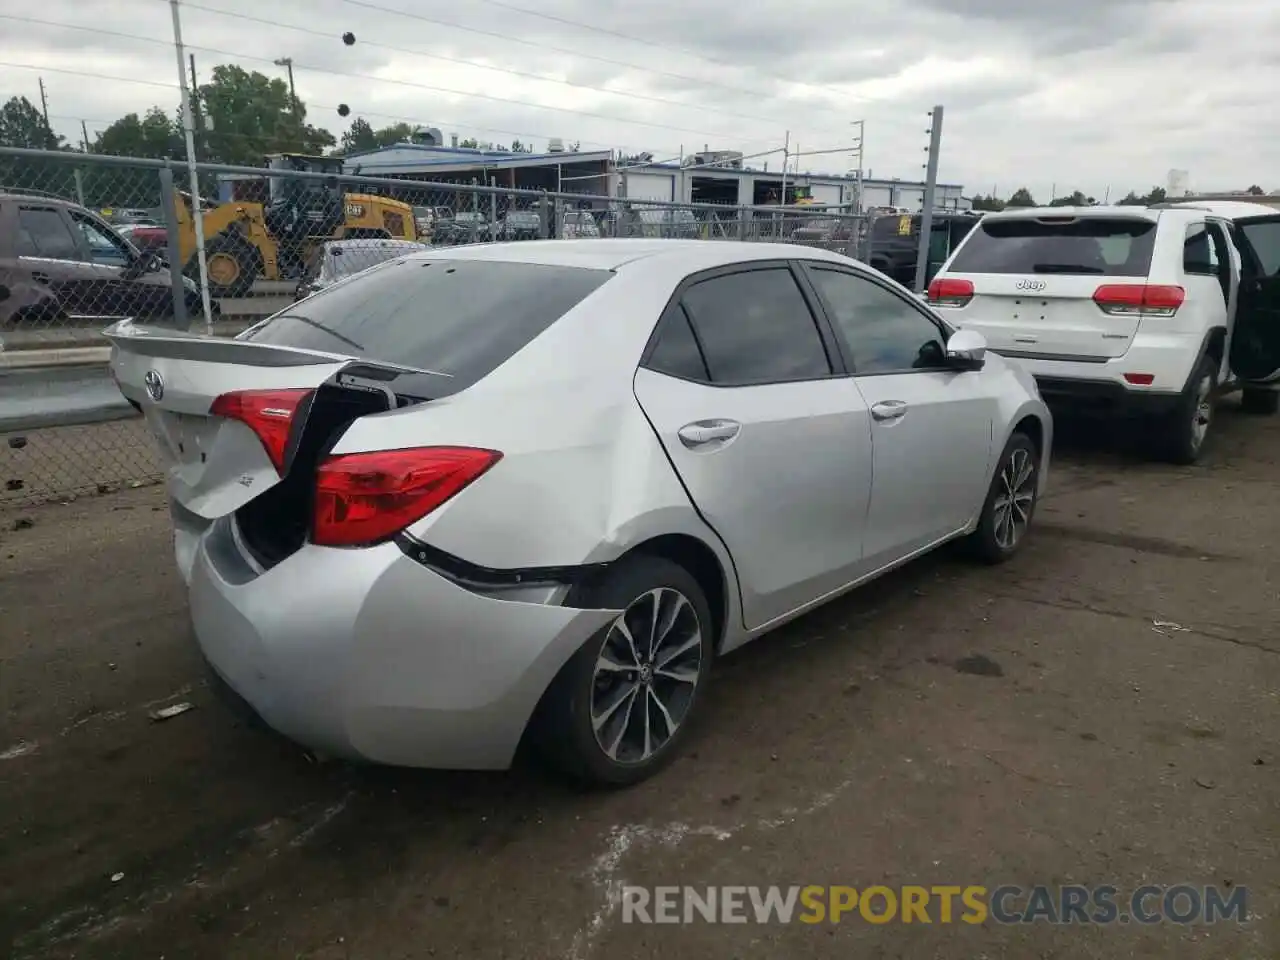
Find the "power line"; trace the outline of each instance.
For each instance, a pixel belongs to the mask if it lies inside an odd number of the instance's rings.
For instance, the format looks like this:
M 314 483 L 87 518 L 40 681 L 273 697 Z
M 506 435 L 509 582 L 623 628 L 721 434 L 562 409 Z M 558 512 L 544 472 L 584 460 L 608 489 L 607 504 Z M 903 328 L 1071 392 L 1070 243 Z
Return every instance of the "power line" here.
M 543 132 L 516 131 L 478 126 L 470 123 L 455 123 L 445 120 L 426 121 L 419 118 L 360 110 L 361 116 L 412 124 L 425 127 L 442 125 L 487 133 L 498 133 L 518 137 L 554 139 L 554 135 Z M 52 73 L 112 82 L 133 83 L 175 90 L 179 88 L 177 83 L 147 80 L 136 78 L 5 61 L 0 61 L 0 67 Z M 83 121 L 97 125 L 108 126 L 117 121 L 51 114 L 55 119 Z M 608 149 L 614 149 L 617 145 L 596 141 L 578 141 Z M 313 104 L 318 109 L 336 110 L 336 106 Z M 238 136 L 250 136 L 219 132 L 219 136 L 227 137 Z
M 712 57 L 691 48 L 664 43 L 557 15 L 535 10 L 498 0 L 476 0 L 487 5 L 564 25 L 575 27 L 599 34 L 625 40 L 658 49 L 684 54 L 714 65 L 736 70 L 742 69 L 740 65 Z M 757 71 L 763 76 L 776 81 L 809 88 L 846 100 L 852 99 L 865 101 L 870 98 L 854 96 L 831 90 L 819 85 L 762 71 Z
M 411 81 L 329 69 L 295 62 L 293 68 L 321 74 L 426 90 L 433 92 L 484 100 L 532 109 L 539 109 L 575 115 L 617 123 L 623 123 L 663 130 L 729 139 L 739 139 L 736 135 L 682 127 L 643 120 L 626 118 L 565 107 L 558 107 L 488 94 L 472 92 Z M 98 35 L 168 46 L 170 41 L 92 27 L 0 14 L 0 19 L 24 22 L 51 27 L 92 32 Z M 228 57 L 274 65 L 274 59 L 193 44 L 186 44 L 187 49 Z
M 393 45 L 361 37 L 359 43 L 363 46 L 507 74 L 512 76 L 620 97 L 687 109 L 701 110 L 744 119 L 784 125 L 790 121 L 784 119 L 732 111 L 717 107 L 634 92 L 607 88 L 486 63 L 479 61 Z M 331 33 L 302 26 L 242 13 L 214 8 L 185 0 L 184 8 L 297 32 L 326 39 L 332 39 Z M 28 22 L 45 23 L 32 20 Z
M 544 52 L 558 53 L 593 61 L 640 71 L 689 84 L 720 89 L 753 97 L 773 97 L 777 92 L 746 88 L 670 72 L 629 62 L 512 36 L 435 18 L 417 13 L 383 6 L 364 0 L 340 0 L 349 5 L 402 17 L 525 46 Z

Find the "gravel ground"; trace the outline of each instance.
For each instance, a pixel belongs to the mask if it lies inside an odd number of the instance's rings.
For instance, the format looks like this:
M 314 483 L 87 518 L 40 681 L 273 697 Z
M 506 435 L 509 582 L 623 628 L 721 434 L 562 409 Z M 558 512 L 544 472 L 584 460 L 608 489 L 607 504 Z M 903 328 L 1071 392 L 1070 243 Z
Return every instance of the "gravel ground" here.
M 1062 446 L 1035 534 L 1018 560 L 998 570 L 973 566 L 947 551 L 921 561 L 721 661 L 688 753 L 658 779 L 622 793 L 577 792 L 525 761 L 509 774 L 469 775 L 316 765 L 275 736 L 238 725 L 204 687 L 168 542 L 167 516 L 158 487 L 0 513 L 0 939 L 13 957 L 563 958 L 719 957 L 754 958 L 1273 958 L 1280 955 L 1280 753 L 1280 657 L 1277 477 L 1280 419 L 1248 419 L 1228 405 L 1211 456 L 1197 468 L 1176 469 L 1129 459 L 1121 437 L 1103 446 Z M 609 892 L 622 884 L 1111 884 L 1127 891 L 1143 883 L 1247 885 L 1252 920 L 1209 927 L 889 924 L 625 926 Z M 161 723 L 147 719 L 150 710 L 183 701 L 195 708 Z

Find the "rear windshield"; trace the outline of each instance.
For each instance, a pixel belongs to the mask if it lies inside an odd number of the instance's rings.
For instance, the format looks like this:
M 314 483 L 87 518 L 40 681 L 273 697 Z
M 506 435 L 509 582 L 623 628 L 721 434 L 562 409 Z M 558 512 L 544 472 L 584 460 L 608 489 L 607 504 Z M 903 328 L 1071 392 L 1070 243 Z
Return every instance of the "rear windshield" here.
M 1156 223 L 1146 219 L 1123 217 L 982 220 L 947 269 L 951 273 L 1023 274 L 1063 274 L 1144 277 L 1149 273 L 1156 230 Z
M 401 391 L 422 399 L 436 398 L 463 390 L 494 370 L 614 275 L 608 270 L 490 261 L 413 259 L 388 262 L 299 302 L 242 335 L 242 339 L 392 362 L 451 376 L 416 378 L 413 386 Z

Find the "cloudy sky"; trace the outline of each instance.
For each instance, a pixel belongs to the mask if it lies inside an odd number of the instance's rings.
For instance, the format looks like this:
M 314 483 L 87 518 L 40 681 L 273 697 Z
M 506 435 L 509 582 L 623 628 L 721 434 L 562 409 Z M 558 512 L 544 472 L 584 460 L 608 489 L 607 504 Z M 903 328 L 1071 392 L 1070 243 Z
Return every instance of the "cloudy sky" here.
M 865 120 L 865 165 L 875 177 L 921 177 L 929 107 L 945 104 L 940 177 L 976 193 L 1027 186 L 1040 201 L 1078 188 L 1099 198 L 1165 183 L 1170 169 L 1188 170 L 1192 189 L 1280 188 L 1280 141 L 1274 95 L 1280 88 L 1280 4 L 1273 0 L 897 0 L 629 0 L 183 0 L 184 36 L 202 74 L 223 61 L 283 77 L 273 59 L 292 56 L 299 96 L 308 104 L 308 120 L 341 134 L 340 102 L 378 127 L 401 119 L 502 143 L 516 136 L 542 150 L 549 136 L 581 141 L 583 148 L 643 149 L 663 158 L 707 146 L 755 154 L 781 149 L 785 137 L 802 152 L 844 149 L 856 133 L 851 121 Z M 83 118 L 93 134 L 119 115 L 177 101 L 169 3 L 164 0 L 0 0 L 0 97 L 22 94 L 38 102 L 37 77 L 44 78 L 54 127 L 77 143 Z M 805 157 L 809 171 L 844 171 L 852 165 L 849 153 Z M 352 48 L 338 39 L 348 29 L 359 38 Z M 781 152 L 760 159 L 777 169 Z

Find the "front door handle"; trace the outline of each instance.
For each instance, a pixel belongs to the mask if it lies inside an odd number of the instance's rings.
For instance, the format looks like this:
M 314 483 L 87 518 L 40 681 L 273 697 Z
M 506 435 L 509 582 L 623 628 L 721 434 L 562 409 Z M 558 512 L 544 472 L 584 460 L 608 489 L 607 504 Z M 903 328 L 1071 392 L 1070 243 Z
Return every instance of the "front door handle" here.
M 33 272 L 31 276 L 33 280 L 46 284 L 51 282 L 51 277 L 47 274 L 43 272 Z
M 692 450 L 707 449 L 721 446 L 735 438 L 741 429 L 741 425 L 735 421 L 723 419 L 712 419 L 693 422 L 682 427 L 677 433 L 684 447 Z
M 908 409 L 908 403 L 897 399 L 875 403 L 871 408 L 872 415 L 878 421 L 890 421 L 895 420 L 905 415 Z

